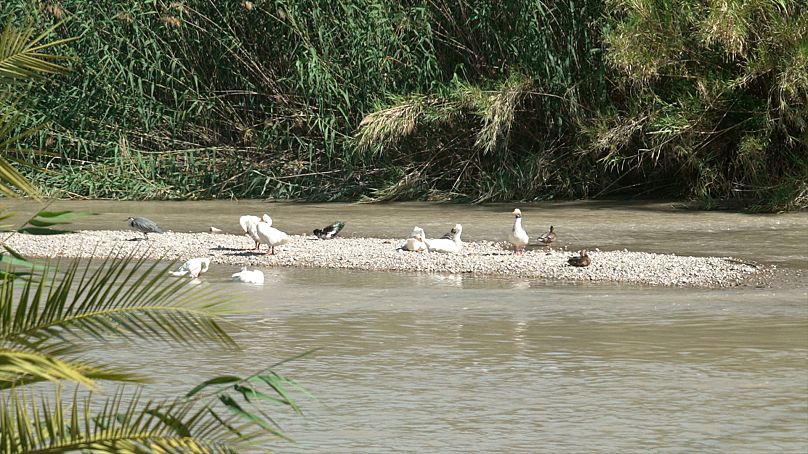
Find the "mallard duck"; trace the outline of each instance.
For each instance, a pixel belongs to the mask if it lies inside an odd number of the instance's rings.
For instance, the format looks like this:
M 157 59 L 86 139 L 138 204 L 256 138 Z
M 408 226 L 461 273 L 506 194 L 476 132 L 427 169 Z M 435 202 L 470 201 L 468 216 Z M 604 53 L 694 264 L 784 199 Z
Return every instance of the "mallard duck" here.
M 547 232 L 543 234 L 538 238 L 538 242 L 548 245 L 556 240 L 557 236 L 554 232 L 554 227 L 551 225 L 548 232 Z
M 343 229 L 345 225 L 345 221 L 337 221 L 332 224 L 321 229 L 314 229 L 313 234 L 319 238 L 325 240 L 333 238 Z
M 529 236 L 522 226 L 522 217 L 521 210 L 517 208 L 512 213 L 515 217 L 515 218 L 512 230 L 508 237 L 508 241 L 514 246 L 514 254 L 519 255 L 524 255 L 524 250 L 529 241 Z
M 579 256 L 573 256 L 568 258 L 568 263 L 573 266 L 580 267 L 586 267 L 590 265 L 591 261 L 586 250 L 579 251 Z
M 191 278 L 195 278 L 209 269 L 210 259 L 203 257 L 198 258 L 194 258 L 187 261 L 175 271 L 171 271 L 169 272 L 172 276 L 179 277 L 187 276 Z
M 146 240 L 148 239 L 147 233 L 156 233 L 160 234 L 164 232 L 157 224 L 149 219 L 142 217 L 128 217 L 127 222 L 129 226 L 133 229 L 143 233 Z
M 238 280 L 239 282 L 253 284 L 264 284 L 264 273 L 259 270 L 248 270 L 245 266 L 241 271 L 233 274 L 231 276 L 234 280 Z
M 463 244 L 461 238 L 462 228 L 462 224 L 455 224 L 451 231 L 453 236 L 452 239 L 447 239 L 443 238 L 430 240 L 426 238 L 424 241 L 427 247 L 430 252 L 436 252 L 455 253 L 461 251 Z
M 265 255 L 274 255 L 274 247 L 286 244 L 289 240 L 289 236 L 285 233 L 273 227 L 263 219 L 257 224 L 256 224 L 254 229 L 259 239 L 259 243 L 263 243 L 268 244 L 269 247 Z
M 417 226 L 415 226 L 411 234 L 410 238 L 407 239 L 404 244 L 399 247 L 399 249 L 416 252 L 420 252 L 428 250 L 426 243 L 424 242 L 425 238 L 425 233 L 423 229 Z

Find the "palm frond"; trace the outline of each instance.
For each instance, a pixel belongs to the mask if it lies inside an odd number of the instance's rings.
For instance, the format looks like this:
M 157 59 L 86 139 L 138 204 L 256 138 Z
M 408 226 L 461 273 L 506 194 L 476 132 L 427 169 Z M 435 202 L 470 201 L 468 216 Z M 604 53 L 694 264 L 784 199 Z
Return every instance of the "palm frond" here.
M 23 348 L 16 349 L 0 347 L 0 390 L 13 388 L 37 382 L 69 380 L 93 389 L 97 380 L 126 381 L 144 382 L 146 379 L 136 374 L 122 372 L 104 365 L 91 365 L 79 360 L 63 359 L 70 354 L 75 353 L 77 349 L 66 346 L 55 346 L 46 352 L 30 351 Z
M 139 390 L 132 395 L 120 388 L 110 397 L 100 401 L 90 392 L 83 399 L 77 394 L 66 402 L 58 391 L 53 399 L 42 397 L 37 400 L 16 392 L 0 398 L 0 451 L 7 453 L 56 452 L 72 452 L 84 450 L 113 453 L 130 452 L 146 453 L 151 452 L 180 453 L 194 452 L 209 453 L 236 453 L 238 447 L 267 434 L 261 428 L 234 415 L 215 414 L 208 403 L 188 400 L 144 401 Z
M 0 37 L 0 83 L 10 83 L 39 77 L 42 74 L 54 74 L 64 72 L 68 69 L 54 61 L 67 59 L 67 57 L 46 53 L 50 49 L 73 41 L 77 38 L 68 38 L 43 42 L 51 33 L 62 24 L 61 21 L 37 36 L 34 36 L 34 28 L 30 26 L 19 28 L 7 23 Z
M 73 260 L 63 273 L 56 271 L 54 267 L 22 284 L 14 285 L 10 276 L 0 282 L 0 340 L 39 349 L 56 342 L 68 342 L 77 337 L 88 335 L 101 340 L 113 334 L 131 339 L 157 339 L 187 345 L 196 345 L 201 342 L 215 342 L 228 347 L 235 347 L 234 341 L 221 327 L 221 315 L 225 313 L 227 301 L 219 292 L 189 285 L 187 280 L 170 279 L 168 272 L 172 264 L 148 263 L 145 257 L 109 255 L 101 264 Z

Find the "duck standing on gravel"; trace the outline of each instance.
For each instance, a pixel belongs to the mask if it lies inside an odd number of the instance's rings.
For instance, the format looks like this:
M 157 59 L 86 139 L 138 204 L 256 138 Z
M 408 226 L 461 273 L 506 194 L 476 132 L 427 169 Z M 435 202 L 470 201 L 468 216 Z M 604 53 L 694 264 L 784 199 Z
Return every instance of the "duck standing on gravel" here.
M 429 252 L 458 253 L 462 248 L 463 244 L 461 238 L 462 228 L 462 224 L 455 224 L 451 231 L 452 239 L 447 239 L 443 238 L 430 240 L 425 238 L 424 242 L 425 242 Z
M 149 219 L 142 217 L 128 217 L 127 221 L 129 226 L 133 229 L 143 233 L 146 240 L 148 239 L 147 233 L 157 233 L 161 234 L 165 232 L 154 222 Z
M 201 257 L 199 258 L 194 258 L 187 261 L 176 271 L 170 271 L 171 276 L 180 277 L 187 276 L 191 278 L 197 278 L 199 275 L 208 271 L 210 263 L 210 259 L 205 257 Z
M 407 239 L 404 244 L 399 247 L 398 249 L 416 252 L 422 252 L 428 250 L 427 246 L 425 242 L 425 233 L 423 229 L 418 226 L 415 226 L 411 234 L 410 238 Z
M 255 244 L 254 250 L 258 250 L 260 245 L 259 239 L 255 227 L 262 220 L 270 226 L 272 225 L 272 218 L 266 213 L 261 217 L 250 215 L 245 215 L 240 217 L 239 220 L 240 225 L 243 231 L 254 240 Z
M 254 229 L 259 239 L 259 248 L 261 243 L 266 243 L 269 247 L 265 255 L 274 255 L 274 247 L 286 244 L 290 239 L 287 234 L 273 227 L 264 218 L 260 222 L 255 225 Z
M 551 225 L 548 232 L 547 232 L 543 234 L 538 238 L 538 242 L 539 242 L 545 245 L 548 245 L 555 241 L 557 237 L 556 233 L 554 231 L 554 227 Z
M 573 256 L 568 258 L 569 265 L 577 267 L 586 267 L 590 265 L 591 261 L 586 250 L 580 250 L 578 256 Z
M 508 241 L 514 246 L 514 255 L 524 255 L 524 250 L 529 241 L 529 236 L 523 228 L 522 225 L 522 217 L 521 210 L 517 208 L 512 213 L 515 217 L 515 219 L 512 230 L 508 237 Z
M 332 224 L 321 229 L 314 229 L 312 233 L 320 239 L 325 240 L 334 238 L 345 226 L 345 221 L 337 221 Z

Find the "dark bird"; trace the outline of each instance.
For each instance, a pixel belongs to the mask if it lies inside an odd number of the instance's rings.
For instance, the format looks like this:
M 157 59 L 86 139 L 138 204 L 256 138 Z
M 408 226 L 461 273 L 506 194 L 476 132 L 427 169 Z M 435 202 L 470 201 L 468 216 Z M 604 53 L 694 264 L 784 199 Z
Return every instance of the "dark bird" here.
M 579 251 L 579 256 L 573 256 L 568 258 L 568 263 L 573 266 L 580 267 L 586 267 L 590 265 L 591 261 L 588 255 L 586 250 Z
M 313 234 L 319 238 L 325 240 L 334 238 L 345 226 L 345 222 L 341 221 L 337 221 L 332 224 L 321 229 L 314 229 Z
M 129 217 L 127 220 L 129 226 L 133 229 L 143 233 L 146 239 L 148 239 L 147 233 L 164 233 L 162 229 L 154 222 L 146 218 L 140 217 Z
M 554 227 L 551 225 L 548 232 L 547 232 L 543 234 L 538 238 L 538 242 L 542 243 L 546 245 L 547 245 L 553 242 L 557 239 L 557 235 L 554 231 Z

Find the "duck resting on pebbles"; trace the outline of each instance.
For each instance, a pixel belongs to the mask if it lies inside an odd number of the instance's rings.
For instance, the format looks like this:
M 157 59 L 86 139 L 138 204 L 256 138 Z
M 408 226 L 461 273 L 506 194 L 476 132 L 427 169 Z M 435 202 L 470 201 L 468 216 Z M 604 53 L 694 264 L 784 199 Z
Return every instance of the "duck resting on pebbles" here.
M 425 233 L 423 229 L 417 226 L 415 226 L 411 234 L 410 238 L 407 239 L 403 245 L 398 248 L 399 249 L 408 251 L 419 252 L 425 251 L 428 249 L 425 240 Z
M 524 255 L 524 251 L 529 241 L 529 236 L 523 228 L 522 225 L 522 217 L 521 210 L 517 208 L 512 213 L 515 217 L 515 218 L 512 230 L 508 237 L 508 241 L 512 244 L 514 249 L 513 253 L 516 255 Z
M 424 239 L 429 252 L 458 253 L 462 248 L 463 244 L 461 238 L 462 228 L 462 224 L 455 224 L 451 231 L 453 238 L 449 239 L 442 238 L 438 239 Z
M 573 256 L 568 258 L 569 265 L 577 267 L 586 267 L 590 265 L 591 261 L 586 250 L 580 250 L 578 256 Z

